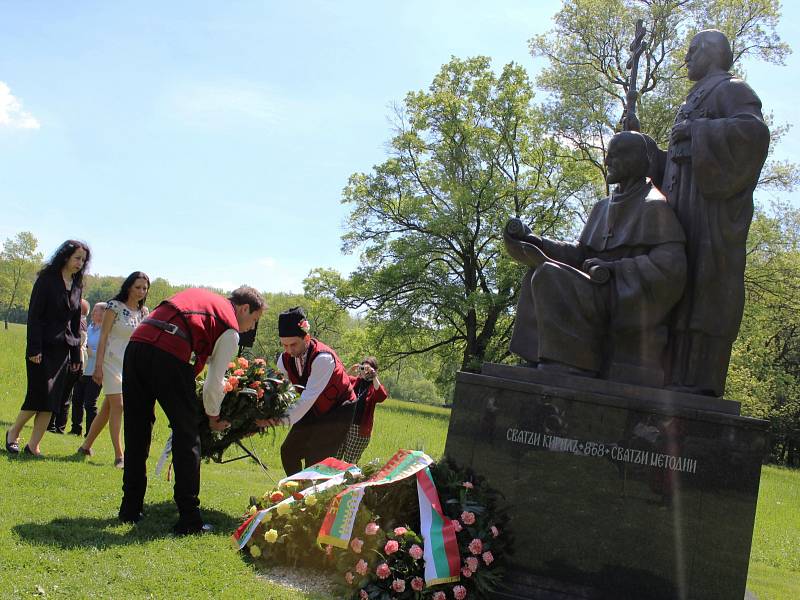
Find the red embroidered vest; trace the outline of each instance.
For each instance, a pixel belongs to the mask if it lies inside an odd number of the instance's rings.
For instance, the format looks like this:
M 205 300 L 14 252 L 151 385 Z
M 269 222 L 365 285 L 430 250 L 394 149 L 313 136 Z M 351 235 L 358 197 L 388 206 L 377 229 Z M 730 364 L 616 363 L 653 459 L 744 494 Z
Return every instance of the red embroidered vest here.
M 140 324 L 131 335 L 131 340 L 150 344 L 168 352 L 189 363 L 193 352 L 197 358 L 194 367 L 195 375 L 199 374 L 212 352 L 217 339 L 228 329 L 239 330 L 234 307 L 229 300 L 205 289 L 191 288 L 179 293 L 158 305 L 148 316 L 155 319 L 175 324 L 189 336 L 190 343 L 178 336 L 166 332 L 146 323 Z
M 287 371 L 291 383 L 303 386 L 307 385 L 314 359 L 321 353 L 328 353 L 334 357 L 335 367 L 328 384 L 316 400 L 311 410 L 316 415 L 322 415 L 334 408 L 348 402 L 353 402 L 356 398 L 348 376 L 344 367 L 335 351 L 318 340 L 311 338 L 305 361 L 303 372 L 299 373 L 296 367 L 296 361 L 289 353 L 284 352 L 282 356 L 283 364 Z

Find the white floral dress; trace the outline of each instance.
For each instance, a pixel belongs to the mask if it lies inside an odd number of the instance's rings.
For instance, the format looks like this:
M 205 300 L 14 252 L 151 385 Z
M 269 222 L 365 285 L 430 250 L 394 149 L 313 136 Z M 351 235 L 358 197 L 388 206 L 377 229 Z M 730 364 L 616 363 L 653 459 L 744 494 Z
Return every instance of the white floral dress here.
M 108 337 L 103 362 L 103 389 L 105 394 L 122 394 L 122 372 L 124 353 L 130 338 L 134 330 L 146 316 L 149 312 L 146 306 L 139 310 L 132 310 L 123 302 L 115 300 L 109 300 L 106 309 L 115 313 L 115 319 Z

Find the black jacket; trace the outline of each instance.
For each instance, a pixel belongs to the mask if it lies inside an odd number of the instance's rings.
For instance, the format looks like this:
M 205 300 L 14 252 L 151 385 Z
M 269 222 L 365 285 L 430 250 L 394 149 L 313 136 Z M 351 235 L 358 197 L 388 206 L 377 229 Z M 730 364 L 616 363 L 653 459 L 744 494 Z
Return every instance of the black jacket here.
M 30 357 L 42 353 L 47 353 L 48 348 L 66 343 L 70 348 L 70 363 L 80 363 L 80 306 L 82 289 L 74 284 L 71 291 L 67 291 L 59 271 L 54 273 L 42 273 L 35 282 L 30 298 L 27 322 L 27 345 L 26 356 Z

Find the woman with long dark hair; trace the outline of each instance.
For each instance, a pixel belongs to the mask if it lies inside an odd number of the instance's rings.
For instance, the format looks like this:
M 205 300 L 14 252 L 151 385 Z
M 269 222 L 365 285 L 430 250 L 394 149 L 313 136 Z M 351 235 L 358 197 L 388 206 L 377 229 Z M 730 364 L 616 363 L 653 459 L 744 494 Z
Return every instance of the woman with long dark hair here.
M 79 454 L 89 456 L 93 454 L 92 445 L 104 427 L 108 423 L 115 454 L 114 465 L 118 468 L 124 468 L 124 455 L 121 440 L 121 433 L 123 410 L 122 383 L 122 370 L 125 351 L 133 331 L 149 312 L 145 304 L 150 285 L 150 278 L 142 271 L 135 271 L 125 279 L 119 292 L 112 300 L 108 301 L 103 319 L 93 375 L 95 383 L 103 387 L 105 394 L 104 403 L 94 419 L 84 442 L 78 449 Z
M 84 276 L 91 256 L 90 250 L 84 242 L 68 240 L 61 245 L 39 273 L 33 287 L 28 309 L 26 362 L 27 378 L 27 389 L 25 399 L 15 423 L 6 433 L 5 447 L 10 454 L 20 454 L 19 437 L 23 427 L 30 419 L 34 418 L 33 431 L 24 449 L 25 454 L 40 456 L 39 445 L 50 420 L 51 414 L 59 404 L 67 374 L 80 368 L 80 310 Z

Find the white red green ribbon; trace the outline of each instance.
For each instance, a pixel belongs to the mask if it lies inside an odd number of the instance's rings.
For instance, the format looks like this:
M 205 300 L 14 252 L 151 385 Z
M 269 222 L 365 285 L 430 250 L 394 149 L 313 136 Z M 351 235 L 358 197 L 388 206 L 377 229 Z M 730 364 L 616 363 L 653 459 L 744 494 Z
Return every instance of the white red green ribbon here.
M 342 477 L 345 472 L 350 472 L 355 475 L 360 475 L 361 471 L 357 466 L 337 459 L 332 457 L 329 457 L 299 472 L 281 479 L 278 484 L 282 485 L 286 482 L 296 480 L 325 480 L 336 477 Z
M 281 480 L 280 485 L 290 480 L 303 479 L 327 479 L 321 483 L 313 485 L 298 492 L 303 498 L 309 494 L 320 492 L 343 483 L 346 472 L 361 473 L 357 466 L 332 458 L 328 458 L 294 475 Z M 281 505 L 292 505 L 296 499 L 291 495 L 280 502 L 268 508 L 259 511 L 247 518 L 232 536 L 233 543 L 239 549 L 243 548 L 255 532 L 258 526 L 269 512 L 275 510 Z M 302 474 L 307 476 L 298 477 Z
M 427 586 L 460 581 L 460 554 L 455 529 L 451 520 L 444 515 L 436 488 L 429 467 L 416 473 L 421 525 L 420 534 L 424 541 L 425 581 Z
M 357 513 L 367 487 L 390 484 L 411 476 L 432 464 L 433 460 L 424 453 L 420 451 L 398 450 L 392 458 L 376 473 L 368 480 L 350 486 L 338 494 L 332 501 L 318 534 L 317 541 L 321 544 L 328 544 L 341 548 L 347 548 Z

